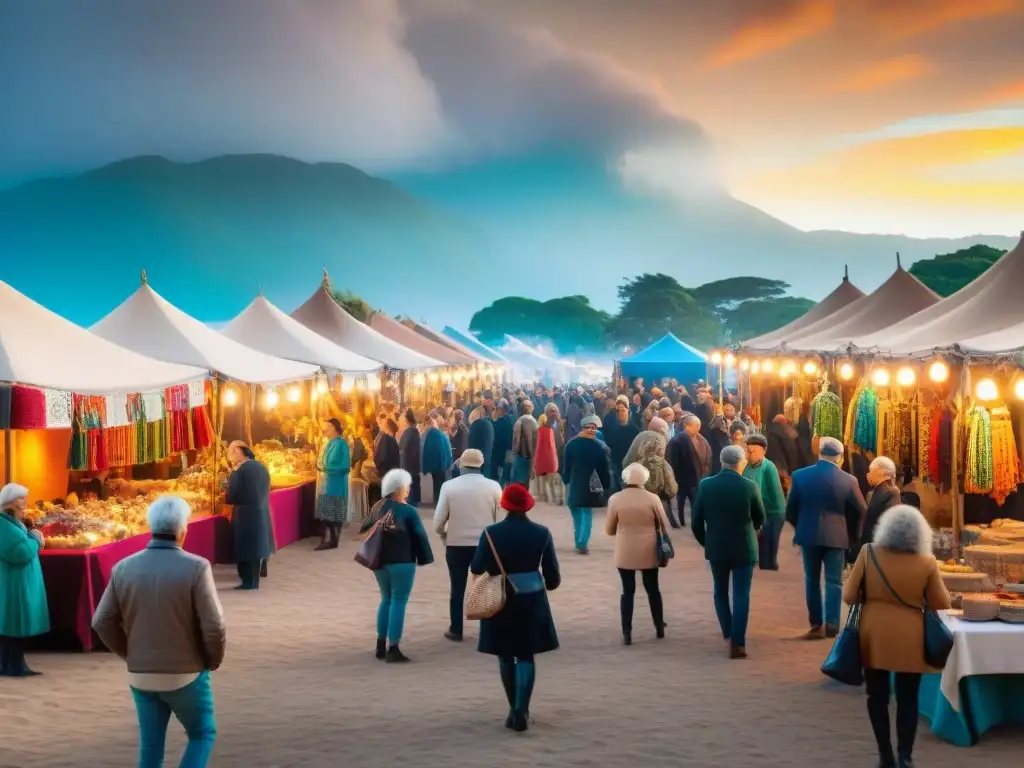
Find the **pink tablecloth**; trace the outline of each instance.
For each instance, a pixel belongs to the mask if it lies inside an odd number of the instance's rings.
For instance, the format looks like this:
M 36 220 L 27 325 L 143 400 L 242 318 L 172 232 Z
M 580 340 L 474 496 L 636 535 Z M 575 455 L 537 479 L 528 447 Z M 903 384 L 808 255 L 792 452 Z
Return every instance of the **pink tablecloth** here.
M 150 538 L 147 533 L 87 550 L 44 550 L 40 556 L 51 621 L 51 632 L 32 644 L 39 647 L 56 648 L 75 647 L 90 650 L 101 645 L 91 629 L 92 616 L 109 581 L 113 567 L 123 559 L 144 549 Z M 310 483 L 296 487 L 272 491 L 270 497 L 276 544 L 279 549 L 311 534 L 314 484 Z M 216 563 L 231 563 L 232 542 L 229 520 L 220 516 L 209 516 L 191 520 L 184 544 L 185 550 Z

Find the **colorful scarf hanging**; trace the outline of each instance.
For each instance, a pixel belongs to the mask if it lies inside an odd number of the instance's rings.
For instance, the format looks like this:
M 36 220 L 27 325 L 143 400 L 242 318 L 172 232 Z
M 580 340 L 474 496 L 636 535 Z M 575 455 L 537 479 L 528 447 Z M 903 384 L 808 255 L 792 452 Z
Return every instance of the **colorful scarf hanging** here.
M 43 391 L 34 387 L 19 385 L 12 385 L 10 424 L 10 429 L 41 429 L 46 428 L 46 419 L 47 415 L 46 398 Z
M 857 421 L 857 411 L 862 393 L 866 386 L 863 382 L 857 386 L 847 407 L 847 414 L 843 438 L 844 445 L 857 448 L 854 437 Z
M 159 421 L 163 419 L 165 415 L 165 403 L 164 405 L 165 394 L 162 390 L 142 392 L 143 406 L 146 420 L 151 423 Z
M 1010 412 L 1004 408 L 993 409 L 991 417 L 993 480 L 991 495 L 998 505 L 1002 506 L 1010 494 L 1014 493 L 1021 480 L 1020 465 Z
M 104 437 L 104 430 L 98 429 L 90 429 L 86 432 L 88 448 L 88 469 L 91 471 L 100 471 L 108 469 L 110 466 L 107 453 L 106 443 Z
M 165 391 L 165 407 L 167 411 L 174 412 L 180 412 L 187 411 L 189 404 L 189 389 L 187 384 L 168 387 Z
M 856 405 L 854 421 L 855 425 L 852 438 L 852 444 L 864 452 L 873 455 L 877 453 L 879 416 L 878 411 L 879 399 L 876 390 L 871 386 L 865 386 L 861 391 Z
M 127 426 L 130 422 L 128 412 L 128 396 L 124 394 L 115 394 L 105 396 L 105 401 L 104 405 L 107 417 L 104 423 L 105 427 L 110 428 Z
M 195 449 L 203 449 L 209 446 L 213 443 L 213 431 L 207 408 L 203 406 L 191 410 Z
M 971 411 L 968 420 L 968 433 L 965 470 L 964 493 L 988 495 L 993 492 L 994 485 L 992 455 L 992 431 L 990 414 L 984 407 L 978 406 Z
M 68 466 L 70 470 L 84 470 L 88 469 L 88 443 L 87 436 L 82 427 L 81 419 L 76 416 L 73 421 L 72 426 L 72 437 L 69 451 Z
M 127 396 L 127 407 L 129 422 L 134 425 L 140 422 L 144 422 L 145 418 L 144 405 L 141 393 L 132 393 Z
M 48 428 L 68 428 L 72 427 L 73 398 L 70 392 L 60 390 L 44 389 L 44 394 L 46 406 L 46 419 Z
M 134 442 L 136 427 L 130 424 L 125 426 L 112 427 L 103 431 L 104 443 L 109 467 L 121 467 L 130 466 L 135 463 L 135 457 Z

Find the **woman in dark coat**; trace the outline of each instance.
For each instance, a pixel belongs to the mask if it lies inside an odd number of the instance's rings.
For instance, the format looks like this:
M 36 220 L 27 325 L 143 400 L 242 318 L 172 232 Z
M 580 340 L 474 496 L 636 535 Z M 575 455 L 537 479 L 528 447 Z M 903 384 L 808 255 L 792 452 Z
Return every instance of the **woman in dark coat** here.
M 573 521 L 576 553 L 583 555 L 589 554 L 588 546 L 592 528 L 592 509 L 605 506 L 605 494 L 611 486 L 607 448 L 596 436 L 602 422 L 595 416 L 591 415 L 582 420 L 581 434 L 566 443 L 561 473 L 562 480 L 567 487 L 567 501 Z
M 233 506 L 231 522 L 233 535 L 234 555 L 241 584 L 235 589 L 250 590 L 259 589 L 262 562 L 273 553 L 272 538 L 273 534 L 269 502 L 270 476 L 267 468 L 254 459 L 253 451 L 244 442 L 236 441 L 228 448 L 228 458 L 234 466 L 226 491 L 226 503 Z
M 469 429 L 465 422 L 465 415 L 461 410 L 455 410 L 451 416 L 448 434 L 451 442 L 453 464 L 452 473 L 453 477 L 458 476 L 458 462 L 462 455 L 469 447 Z
M 800 442 L 799 432 L 785 415 L 779 414 L 774 418 L 772 423 L 767 430 L 768 449 L 765 456 L 777 467 L 784 488 L 787 492 L 791 482 L 792 473 L 806 466 L 805 458 Z
M 480 405 L 469 414 L 469 428 L 468 447 L 482 452 L 484 459 L 483 472 L 489 479 L 496 479 L 493 473 L 492 458 L 495 439 L 495 434 L 493 421 L 487 417 L 485 409 Z
M 409 407 L 404 414 L 405 428 L 399 440 L 399 446 L 401 458 L 401 468 L 410 473 L 412 480 L 412 486 L 407 504 L 417 508 L 421 499 L 420 487 L 421 469 L 421 440 L 414 411 Z
M 896 483 L 896 464 L 888 457 L 880 456 L 871 461 L 867 477 L 872 489 L 859 541 L 859 546 L 853 548 L 849 554 L 850 562 L 855 561 L 861 547 L 873 542 L 875 529 L 880 518 L 890 508 L 901 504 L 901 495 Z
M 479 652 L 498 656 L 501 679 L 510 709 L 505 726 L 517 731 L 525 731 L 528 727 L 530 702 L 536 675 L 534 655 L 558 649 L 559 645 L 546 591 L 557 589 L 560 583 L 559 567 L 551 533 L 547 528 L 529 520 L 526 513 L 534 507 L 534 499 L 523 485 L 511 484 L 502 493 L 501 506 L 507 513 L 506 519 L 485 529 L 470 568 L 472 574 L 506 575 L 506 603 L 494 617 L 480 621 Z
M 382 429 L 377 438 L 375 443 L 373 460 L 376 470 L 376 482 L 368 485 L 368 503 L 371 508 L 381 499 L 381 479 L 391 470 L 401 468 L 401 458 L 399 445 L 395 436 L 399 428 L 393 419 L 383 419 Z

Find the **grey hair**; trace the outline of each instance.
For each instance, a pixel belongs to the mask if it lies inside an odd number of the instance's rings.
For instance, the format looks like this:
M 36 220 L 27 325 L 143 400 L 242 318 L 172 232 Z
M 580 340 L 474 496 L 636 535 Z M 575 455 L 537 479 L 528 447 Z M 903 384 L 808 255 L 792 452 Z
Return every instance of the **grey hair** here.
M 896 474 L 896 466 L 891 458 L 884 456 L 878 456 L 869 464 L 869 469 L 876 470 L 884 473 L 890 477 L 895 478 Z
M 191 512 L 191 507 L 182 497 L 172 494 L 166 494 L 159 497 L 148 506 L 147 513 L 147 522 L 152 534 L 177 536 L 186 530 Z
M 684 413 L 680 421 L 680 425 L 684 427 L 691 423 L 696 422 L 699 426 L 701 423 L 700 418 L 695 415 L 691 413 Z
M 873 543 L 880 547 L 896 551 L 929 556 L 933 554 L 933 533 L 929 524 L 920 511 L 910 505 L 900 504 L 891 508 L 882 514 L 874 531 Z
M 402 469 L 392 469 L 385 474 L 381 483 L 381 495 L 386 498 L 403 488 L 410 488 L 412 484 L 412 477 L 410 473 Z
M 845 447 L 841 441 L 835 438 L 827 436 L 819 437 L 819 444 L 818 448 L 819 458 L 838 464 L 842 462 Z M 827 456 L 823 455 L 823 450 L 826 446 L 830 446 L 833 450 L 839 452 L 834 456 Z
M 723 466 L 728 467 L 736 467 L 746 458 L 746 454 L 744 450 L 741 446 L 733 445 L 729 445 L 722 449 L 720 456 L 720 460 Z
M 0 490 L 0 510 L 5 510 L 9 507 L 16 501 L 22 498 L 27 498 L 29 491 L 25 486 L 13 483 L 9 483 Z
M 640 463 L 632 463 L 623 469 L 621 476 L 624 483 L 628 485 L 646 486 L 650 478 L 650 471 Z

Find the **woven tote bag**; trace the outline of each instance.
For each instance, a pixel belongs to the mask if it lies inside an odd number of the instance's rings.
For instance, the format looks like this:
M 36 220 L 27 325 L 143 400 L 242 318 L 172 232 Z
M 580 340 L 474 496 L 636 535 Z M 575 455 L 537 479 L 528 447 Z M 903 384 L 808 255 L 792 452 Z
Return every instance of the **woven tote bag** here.
M 468 620 L 479 620 L 492 618 L 502 610 L 506 601 L 506 594 L 505 585 L 507 577 L 504 567 L 489 534 L 485 529 L 484 533 L 499 569 L 500 575 L 493 575 L 486 573 L 478 575 L 471 575 L 464 602 L 465 615 Z

